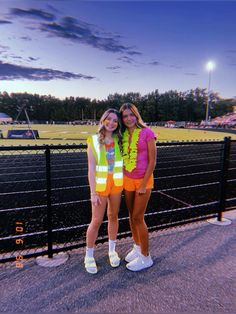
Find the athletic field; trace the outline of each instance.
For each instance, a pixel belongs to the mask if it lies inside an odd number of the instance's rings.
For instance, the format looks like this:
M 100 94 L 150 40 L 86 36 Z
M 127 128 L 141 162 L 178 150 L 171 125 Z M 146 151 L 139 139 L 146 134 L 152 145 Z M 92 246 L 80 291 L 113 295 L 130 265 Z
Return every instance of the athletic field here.
M 18 139 L 6 139 L 7 135 L 7 131 L 13 129 L 26 129 L 29 127 L 26 125 L 1 125 L 0 130 L 2 130 L 4 138 L 0 140 L 0 145 L 5 146 L 12 146 L 25 145 L 62 144 L 74 144 L 85 143 L 86 139 L 90 134 L 94 134 L 97 130 L 98 126 L 72 125 L 32 125 L 32 128 L 39 131 L 40 139 L 36 140 Z M 226 136 L 231 136 L 232 139 L 236 139 L 236 134 L 234 134 L 223 132 L 215 132 L 203 130 L 184 129 L 180 129 L 174 128 L 173 129 L 161 127 L 151 127 L 157 136 L 157 140 L 160 142 L 175 141 L 179 141 L 218 140 L 222 140 Z

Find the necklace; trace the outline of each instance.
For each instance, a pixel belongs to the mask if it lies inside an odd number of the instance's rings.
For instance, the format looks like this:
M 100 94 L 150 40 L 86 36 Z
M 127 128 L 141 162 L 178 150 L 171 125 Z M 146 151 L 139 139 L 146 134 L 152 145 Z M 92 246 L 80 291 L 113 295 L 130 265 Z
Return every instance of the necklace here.
M 111 138 L 105 138 L 104 141 L 105 144 L 111 144 L 115 141 L 114 140 L 111 136 Z
M 125 131 L 123 135 L 123 139 L 122 143 L 123 149 L 123 157 L 125 168 L 126 170 L 130 172 L 134 169 L 136 168 L 137 158 L 137 147 L 140 131 L 141 133 L 141 129 L 140 128 L 136 128 L 133 132 L 131 139 L 131 141 L 129 141 L 129 133 L 127 129 Z

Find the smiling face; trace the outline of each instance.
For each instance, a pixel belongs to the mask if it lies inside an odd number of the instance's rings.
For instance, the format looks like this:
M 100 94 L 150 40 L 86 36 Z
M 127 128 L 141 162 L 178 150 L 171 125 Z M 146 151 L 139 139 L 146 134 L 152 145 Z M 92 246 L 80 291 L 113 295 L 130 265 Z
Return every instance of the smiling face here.
M 115 131 L 117 129 L 118 125 L 118 118 L 116 114 L 114 113 L 109 113 L 105 120 L 104 119 L 103 124 L 104 126 L 106 131 L 111 132 Z
M 122 120 L 124 124 L 127 128 L 131 129 L 136 127 L 137 119 L 137 118 L 133 112 L 129 109 L 125 109 L 122 113 Z

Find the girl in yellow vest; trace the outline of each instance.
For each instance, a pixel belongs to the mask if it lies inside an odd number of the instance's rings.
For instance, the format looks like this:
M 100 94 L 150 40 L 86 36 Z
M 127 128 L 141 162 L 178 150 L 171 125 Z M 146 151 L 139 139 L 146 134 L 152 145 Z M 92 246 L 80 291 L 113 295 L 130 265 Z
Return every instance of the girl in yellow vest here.
M 86 239 L 86 253 L 84 261 L 85 267 L 88 272 L 93 274 L 97 273 L 97 266 L 94 257 L 94 250 L 95 242 L 97 238 L 99 229 L 102 223 L 106 207 L 107 205 L 108 226 L 109 248 L 108 254 L 111 267 L 118 267 L 120 264 L 120 259 L 115 249 L 118 229 L 118 212 L 120 207 L 121 195 L 123 188 L 123 161 L 120 148 L 121 142 L 121 126 L 120 115 L 118 111 L 114 109 L 108 109 L 101 117 L 97 134 L 89 137 L 87 141 L 88 147 L 87 151 L 88 159 L 88 178 L 89 182 L 92 208 L 92 218 L 87 230 Z

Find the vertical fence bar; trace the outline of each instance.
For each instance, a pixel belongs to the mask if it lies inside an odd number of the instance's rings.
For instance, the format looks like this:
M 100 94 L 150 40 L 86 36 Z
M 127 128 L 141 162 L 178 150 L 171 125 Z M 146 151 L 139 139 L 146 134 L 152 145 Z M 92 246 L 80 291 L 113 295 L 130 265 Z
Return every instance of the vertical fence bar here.
M 224 211 L 225 207 L 226 196 L 227 188 L 228 169 L 229 167 L 230 148 L 231 144 L 231 137 L 225 137 L 224 140 L 224 145 L 222 155 L 221 174 L 220 178 L 219 197 L 219 206 L 217 219 L 218 221 L 222 221 L 222 212 Z
M 48 258 L 52 258 L 53 257 L 52 242 L 52 215 L 51 196 L 51 154 L 50 149 L 47 145 L 46 147 L 45 153 L 46 157 L 46 176 L 47 196 L 47 215 L 48 235 Z

